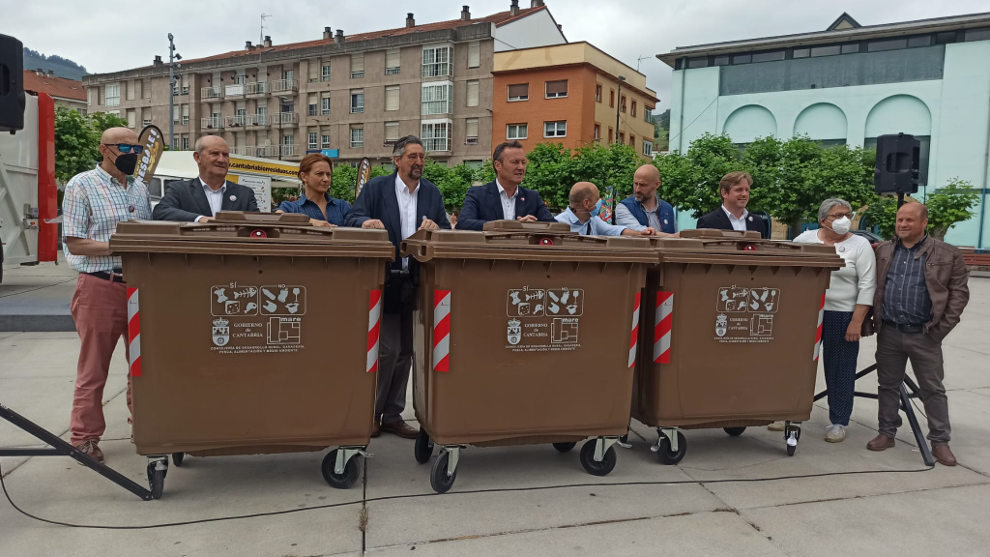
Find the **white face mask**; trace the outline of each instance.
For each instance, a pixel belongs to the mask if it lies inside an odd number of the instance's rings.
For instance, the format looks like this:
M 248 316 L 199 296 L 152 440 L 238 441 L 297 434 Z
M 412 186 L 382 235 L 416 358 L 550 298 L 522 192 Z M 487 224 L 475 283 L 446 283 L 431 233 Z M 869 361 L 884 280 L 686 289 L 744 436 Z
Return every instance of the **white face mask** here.
M 844 235 L 850 231 L 851 225 L 851 220 L 844 216 L 833 221 L 831 227 L 835 233 L 840 235 Z

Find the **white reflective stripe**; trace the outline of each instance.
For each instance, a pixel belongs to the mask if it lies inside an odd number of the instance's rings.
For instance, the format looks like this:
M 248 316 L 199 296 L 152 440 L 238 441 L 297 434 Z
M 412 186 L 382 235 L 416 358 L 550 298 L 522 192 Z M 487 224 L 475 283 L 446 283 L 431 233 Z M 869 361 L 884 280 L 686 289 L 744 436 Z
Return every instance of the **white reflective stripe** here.
M 132 365 L 140 358 L 140 334 L 139 334 L 129 341 L 129 354 L 130 360 L 129 364 Z
M 445 317 L 449 315 L 450 311 L 451 292 L 447 292 L 444 296 L 434 307 L 434 327 Z
M 672 293 L 669 297 L 660 304 L 659 309 L 656 313 L 655 318 L 655 325 L 657 325 L 665 318 L 671 314 L 673 310 L 672 308 L 674 299 L 674 295 Z
M 379 322 L 381 315 L 381 296 L 375 305 L 369 311 L 369 316 L 368 331 L 370 332 Z
M 818 360 L 819 358 L 820 350 L 821 346 L 821 342 L 819 341 L 820 342 L 816 342 L 813 353 L 813 360 Z
M 655 362 L 662 355 L 670 349 L 671 339 L 671 332 L 667 331 L 663 336 L 654 343 L 654 347 L 653 356 Z
M 130 296 L 129 296 L 127 300 L 128 322 L 138 313 L 139 307 L 139 293 L 138 289 L 134 289 Z
M 433 362 L 435 366 L 445 357 L 449 354 L 449 335 L 439 340 L 439 341 L 433 350 Z
M 638 345 L 638 336 L 637 331 L 639 323 L 640 309 L 639 303 L 637 304 L 633 312 L 631 328 L 631 338 L 627 366 L 631 367 L 635 364 L 636 358 L 636 353 Z
M 374 367 L 378 360 L 379 354 L 379 346 L 380 342 L 376 341 L 372 348 L 368 351 L 366 363 L 366 371 L 370 371 Z

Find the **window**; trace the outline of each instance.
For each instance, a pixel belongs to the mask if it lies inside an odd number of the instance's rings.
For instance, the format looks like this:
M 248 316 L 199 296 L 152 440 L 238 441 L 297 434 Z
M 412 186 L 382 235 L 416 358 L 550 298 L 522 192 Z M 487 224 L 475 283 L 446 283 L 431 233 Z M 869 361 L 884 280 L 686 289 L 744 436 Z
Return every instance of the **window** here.
M 752 62 L 762 62 L 784 60 L 785 56 L 785 51 L 781 50 L 776 51 L 769 51 L 754 53 L 752 56 Z
M 331 66 L 330 62 L 323 62 L 321 66 L 321 70 L 320 81 L 326 82 L 331 80 Z
M 126 116 L 127 121 L 127 126 L 130 128 L 134 128 L 137 126 L 136 119 L 136 112 L 133 108 L 126 111 L 127 117 Z
M 172 141 L 172 150 L 179 150 L 180 140 L 180 136 L 173 136 Z
M 350 75 L 352 79 L 363 78 L 365 69 L 364 64 L 364 53 L 356 53 L 351 55 L 351 71 Z
M 108 107 L 119 106 L 120 102 L 120 84 L 107 84 L 105 88 L 104 96 L 105 100 L 104 104 Z
M 883 39 L 870 41 L 868 44 L 868 52 L 889 50 L 906 48 L 907 44 L 907 38 L 896 38 L 894 39 Z
M 635 137 L 634 135 L 630 135 L 630 140 L 629 145 L 635 148 Z
M 508 85 L 507 98 L 509 102 L 528 100 L 528 83 L 524 83 L 522 84 L 514 84 Z
M 424 83 L 422 86 L 422 95 L 421 99 L 422 103 L 421 111 L 421 115 L 446 114 L 452 112 L 452 96 L 451 94 L 453 85 L 450 81 L 444 82 L 436 82 Z
M 476 68 L 480 67 L 480 42 L 475 41 L 468 44 L 467 67 L 470 68 Z
M 256 124 L 262 126 L 267 125 L 267 106 L 258 106 L 256 109 Z
M 317 139 L 318 135 L 317 132 L 308 132 L 308 149 L 317 149 L 318 147 Z
M 746 64 L 751 62 L 752 56 L 749 54 L 743 54 L 739 55 L 732 55 L 732 65 L 741 64 Z
M 188 104 L 184 104 L 182 106 L 182 110 L 181 125 L 188 125 L 190 120 L 190 110 Z M 214 114 L 219 120 L 219 113 Z
M 713 66 L 724 66 L 730 64 L 730 57 L 727 55 L 721 55 L 713 57 Z
M 385 63 L 385 75 L 396 75 L 400 73 L 400 49 L 396 48 L 386 50 Z
M 836 55 L 841 53 L 841 47 L 838 45 L 826 45 L 824 46 L 812 47 L 810 53 L 812 57 L 827 56 Z
M 328 134 L 322 134 L 321 137 L 321 148 L 325 149 L 330 148 L 330 135 Z
M 595 92 L 595 101 L 600 103 L 601 101 L 602 103 L 602 86 L 600 85 L 596 85 Z
M 636 117 L 637 113 L 637 103 L 634 99 L 631 104 L 631 109 L 630 114 L 632 117 Z
M 466 82 L 466 107 L 475 107 L 479 106 L 480 102 L 479 100 L 480 84 L 479 80 L 471 80 Z
M 135 88 L 136 82 L 132 81 L 128 81 L 126 84 L 126 100 L 134 100 L 136 96 Z
M 644 120 L 652 124 L 652 109 L 648 107 L 644 107 Z
M 508 124 L 507 126 L 506 139 L 510 140 L 519 139 L 527 139 L 528 133 L 528 125 L 524 123 L 520 124 Z
M 184 150 L 189 150 L 190 148 L 190 138 L 188 134 L 182 134 L 181 137 L 181 149 Z
M 610 96 L 609 107 L 614 109 L 615 105 L 615 91 L 614 89 L 610 89 Z
M 472 145 L 478 144 L 479 140 L 479 118 L 469 118 L 465 120 L 465 144 Z
M 651 141 L 644 140 L 642 143 L 642 154 L 646 156 L 652 156 L 653 152 L 653 145 Z
M 697 57 L 688 58 L 687 62 L 687 66 L 689 69 L 698 68 L 703 68 L 708 66 L 708 56 L 701 56 Z
M 595 124 L 594 126 L 593 139 L 596 141 L 600 140 L 600 130 L 601 132 L 600 124 Z
M 607 138 L 608 143 L 612 143 L 613 141 L 614 133 L 612 128 L 610 127 L 609 126 L 608 135 L 608 140 Z
M 385 102 L 384 111 L 394 111 L 399 110 L 400 103 L 399 100 L 400 86 L 396 85 L 394 86 L 387 86 L 385 89 Z
M 922 35 L 920 36 L 909 37 L 907 40 L 907 46 L 910 48 L 915 47 L 926 46 L 930 46 L 932 43 L 932 39 L 931 35 Z
M 554 81 L 547 81 L 545 84 L 545 94 L 546 98 L 560 98 L 567 97 L 567 80 L 558 80 Z
M 177 105 L 173 105 L 172 110 L 172 120 L 176 123 L 180 122 L 181 112 L 181 106 Z
M 860 51 L 860 43 L 849 43 L 841 45 L 840 53 L 844 54 L 851 53 L 856 53 Z
M 317 116 L 319 113 L 318 97 L 315 93 L 308 96 L 308 116 Z
M 810 48 L 794 48 L 792 52 L 792 58 L 805 58 L 809 57 L 810 53 Z
M 424 47 L 422 55 L 423 64 L 422 75 L 424 77 L 448 76 L 451 72 L 450 64 L 452 47 L 448 46 L 435 46 L 433 47 Z
M 352 89 L 350 92 L 350 113 L 364 113 L 364 93 L 363 89 Z
M 428 152 L 437 151 L 450 151 L 450 134 L 451 122 L 448 120 L 434 120 L 432 121 L 423 121 L 421 125 L 421 133 L 420 137 L 423 142 L 424 149 Z
M 544 137 L 548 138 L 557 137 L 566 137 L 566 121 L 553 121 L 544 123 Z
M 362 148 L 364 144 L 364 130 L 363 125 L 350 125 L 350 148 Z
M 384 123 L 384 145 L 394 145 L 399 138 L 399 122 L 395 121 Z
M 92 105 L 98 104 L 98 89 L 94 87 L 89 87 L 91 88 L 87 88 L 87 102 L 89 106 L 94 106 Z
M 627 97 L 625 96 L 621 96 L 620 105 L 621 112 L 625 113 L 627 110 Z
M 625 136 L 624 132 L 619 132 L 618 137 L 618 143 L 620 144 L 624 144 L 625 142 Z
M 331 110 L 330 109 L 330 96 L 328 92 L 321 97 L 321 115 L 325 116 L 330 114 Z

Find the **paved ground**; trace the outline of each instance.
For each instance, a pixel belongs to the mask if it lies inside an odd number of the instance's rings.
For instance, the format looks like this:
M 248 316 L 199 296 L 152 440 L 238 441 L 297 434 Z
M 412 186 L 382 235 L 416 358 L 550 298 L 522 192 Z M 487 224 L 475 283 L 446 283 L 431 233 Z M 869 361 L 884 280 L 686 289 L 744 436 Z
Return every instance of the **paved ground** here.
M 986 372 L 990 347 L 985 332 L 990 325 L 990 279 L 972 278 L 973 298 L 959 328 L 947 338 L 945 354 L 958 467 L 925 470 L 909 430 L 901 430 L 896 448 L 880 454 L 867 451 L 864 444 L 875 434 L 876 401 L 858 399 L 847 442 L 829 445 L 820 439 L 828 415 L 823 403 L 816 407 L 794 458 L 786 456 L 780 434 L 753 427 L 736 439 L 716 430 L 687 432 L 690 448 L 680 466 L 661 466 L 648 449 L 654 433 L 637 424 L 631 450 L 619 450 L 617 468 L 604 479 L 585 474 L 575 453 L 561 454 L 546 446 L 470 449 L 463 453 L 456 484 L 448 495 L 434 495 L 429 485 L 429 467 L 414 462 L 411 442 L 387 435 L 373 441 L 362 479 L 351 490 L 336 490 L 325 485 L 318 470 L 323 453 L 240 457 L 188 458 L 182 468 L 170 467 L 162 500 L 146 503 L 65 457 L 0 458 L 3 477 L 11 498 L 22 510 L 45 519 L 92 527 L 80 528 L 48 524 L 25 516 L 0 499 L 0 555 L 345 555 L 533 555 L 791 555 L 987 555 L 990 532 L 990 379 Z M 14 333 L 0 333 L 0 401 L 62 436 L 66 435 L 78 341 L 73 332 Z M 103 446 L 111 466 L 142 483 L 146 461 L 130 445 L 124 400 L 125 366 L 120 348 L 105 395 L 109 427 Z M 31 437 L 0 422 L 0 447 L 35 444 Z M 14 289 L 29 286 L 13 281 L 0 287 L 0 314 Z M 863 342 L 860 367 L 873 363 L 873 340 Z M 860 382 L 860 390 L 876 391 L 873 376 Z M 61 268 L 46 274 L 48 283 L 59 285 Z M 223 520 L 237 514 L 257 517 Z M 167 523 L 208 521 L 178 526 Z

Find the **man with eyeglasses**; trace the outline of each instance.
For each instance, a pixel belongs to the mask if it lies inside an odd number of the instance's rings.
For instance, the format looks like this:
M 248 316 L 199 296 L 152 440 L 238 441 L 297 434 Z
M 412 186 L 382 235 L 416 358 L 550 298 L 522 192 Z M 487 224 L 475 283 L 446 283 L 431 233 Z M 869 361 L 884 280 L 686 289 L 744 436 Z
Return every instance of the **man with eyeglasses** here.
M 95 169 L 74 176 L 66 185 L 63 203 L 64 250 L 68 262 L 79 273 L 70 308 L 81 343 L 70 424 L 71 442 L 77 449 L 103 463 L 104 456 L 98 444 L 105 430 L 102 400 L 112 355 L 118 341 L 127 332 L 126 286 L 123 281 L 120 257 L 111 255 L 109 240 L 119 222 L 152 218 L 147 186 L 132 176 L 143 148 L 135 132 L 126 128 L 111 128 L 102 133 L 99 151 L 103 159 Z M 130 383 L 128 379 L 127 404 L 130 409 Z
M 195 143 L 193 157 L 199 167 L 199 176 L 193 179 L 170 184 L 162 199 L 154 209 L 153 216 L 157 220 L 196 222 L 210 222 L 219 211 L 236 211 L 259 212 L 253 189 L 225 180 L 229 167 L 229 146 L 220 136 L 208 135 L 199 138 Z

